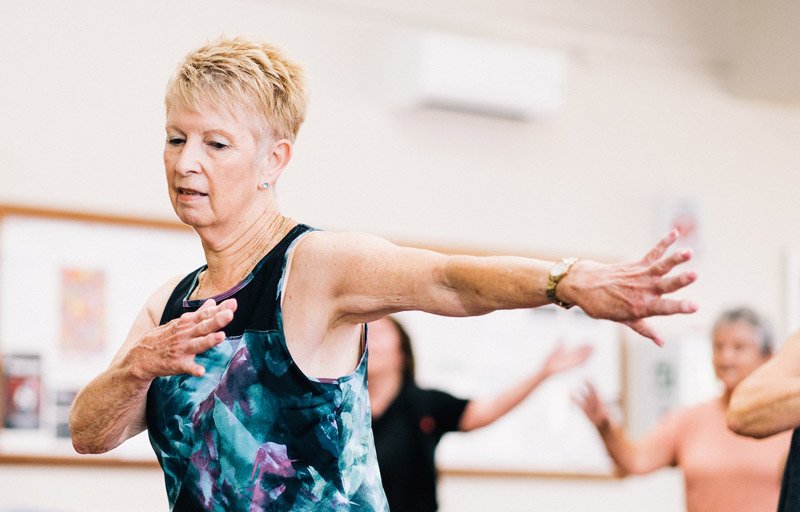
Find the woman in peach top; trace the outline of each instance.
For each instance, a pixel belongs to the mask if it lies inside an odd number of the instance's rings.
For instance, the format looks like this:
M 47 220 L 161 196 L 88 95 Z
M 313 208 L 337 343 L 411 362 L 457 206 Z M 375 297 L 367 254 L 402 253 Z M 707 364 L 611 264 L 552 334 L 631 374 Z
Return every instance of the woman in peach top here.
M 609 419 L 608 411 L 591 385 L 577 398 L 586 415 L 595 425 L 609 453 L 622 474 L 644 474 L 666 466 L 679 466 L 684 472 L 687 512 L 738 512 L 771 511 L 777 508 L 782 473 L 789 447 L 790 435 L 786 432 L 765 439 L 757 440 L 737 435 L 727 428 L 726 409 L 735 386 L 771 356 L 772 350 L 768 328 L 755 312 L 745 307 L 724 312 L 713 326 L 713 364 L 716 375 L 724 386 L 723 394 L 713 400 L 668 414 L 653 431 L 637 442 L 630 440 L 624 430 Z

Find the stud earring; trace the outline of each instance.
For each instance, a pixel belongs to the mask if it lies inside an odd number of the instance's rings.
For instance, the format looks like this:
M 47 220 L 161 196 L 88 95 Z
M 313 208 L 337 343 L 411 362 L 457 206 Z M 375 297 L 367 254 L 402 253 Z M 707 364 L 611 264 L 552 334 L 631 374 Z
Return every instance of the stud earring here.
M 266 181 L 261 183 L 259 188 L 261 188 L 262 190 L 266 190 L 270 187 L 269 182 Z

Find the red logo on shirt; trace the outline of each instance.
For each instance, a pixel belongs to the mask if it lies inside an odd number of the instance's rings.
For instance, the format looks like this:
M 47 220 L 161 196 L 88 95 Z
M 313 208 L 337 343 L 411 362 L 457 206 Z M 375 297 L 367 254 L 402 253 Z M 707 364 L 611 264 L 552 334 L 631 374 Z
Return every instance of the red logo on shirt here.
M 431 434 L 434 430 L 436 425 L 434 418 L 430 416 L 425 416 L 420 419 L 419 426 L 421 431 L 427 434 Z

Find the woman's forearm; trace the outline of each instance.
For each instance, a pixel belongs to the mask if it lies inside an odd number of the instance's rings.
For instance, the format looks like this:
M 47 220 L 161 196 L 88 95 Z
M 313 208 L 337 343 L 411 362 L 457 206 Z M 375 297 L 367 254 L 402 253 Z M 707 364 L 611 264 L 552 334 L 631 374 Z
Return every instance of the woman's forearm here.
M 800 363 L 797 359 L 800 354 L 800 337 L 796 336 L 785 343 L 783 350 L 779 354 L 756 370 L 737 386 L 732 395 L 727 412 L 728 426 L 736 433 L 758 438 L 763 438 L 800 425 Z
M 453 292 L 457 299 L 452 301 L 462 307 L 464 316 L 480 315 L 500 309 L 512 309 L 537 307 L 548 303 L 546 288 L 551 262 L 510 256 L 485 257 L 455 256 L 449 258 L 444 269 L 443 280 L 447 288 Z
M 624 428 L 609 421 L 607 421 L 600 425 L 596 425 L 597 430 L 605 445 L 609 455 L 623 475 L 639 475 L 647 473 L 671 464 L 671 450 L 666 446 L 659 444 L 645 441 L 635 442 L 630 439 Z
M 145 429 L 145 408 L 147 392 L 151 381 L 136 375 L 132 365 L 128 361 L 124 360 L 114 365 L 94 379 L 79 393 L 73 405 L 70 417 L 70 427 L 73 445 L 78 453 L 101 453 L 111 450 L 127 439 L 137 434 Z
M 517 406 L 541 384 L 547 377 L 542 370 L 508 388 L 499 394 L 491 397 L 470 400 L 463 414 L 459 424 L 459 429 L 464 432 L 489 425 L 509 412 Z
M 637 447 L 628 437 L 624 429 L 620 426 L 607 421 L 600 425 L 596 425 L 598 431 L 609 455 L 619 469 L 624 474 L 641 474 L 646 472 L 650 469 L 643 466 Z

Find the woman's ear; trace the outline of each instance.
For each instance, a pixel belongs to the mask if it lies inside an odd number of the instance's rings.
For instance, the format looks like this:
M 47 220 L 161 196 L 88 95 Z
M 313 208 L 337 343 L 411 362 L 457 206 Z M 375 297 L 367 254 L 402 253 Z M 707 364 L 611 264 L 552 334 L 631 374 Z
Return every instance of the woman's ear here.
M 276 141 L 271 142 L 263 158 L 263 167 L 260 178 L 260 182 L 266 182 L 273 185 L 280 176 L 292 157 L 292 143 L 287 139 L 281 139 Z

